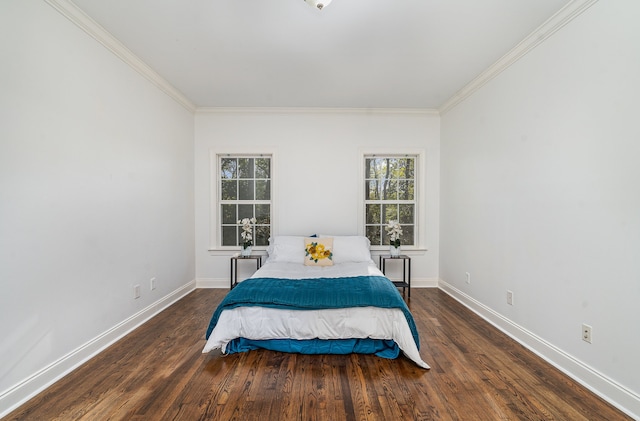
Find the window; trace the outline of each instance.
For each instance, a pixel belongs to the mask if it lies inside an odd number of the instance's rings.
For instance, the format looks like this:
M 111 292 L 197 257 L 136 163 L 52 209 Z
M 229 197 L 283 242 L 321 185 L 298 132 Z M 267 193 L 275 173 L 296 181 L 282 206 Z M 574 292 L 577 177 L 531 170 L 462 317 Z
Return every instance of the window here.
M 242 229 L 237 220 L 256 217 L 254 233 L 254 246 L 267 246 L 271 231 L 272 211 L 271 176 L 271 156 L 229 155 L 218 155 L 219 171 L 219 245 L 224 246 L 239 246 L 242 242 L 241 233 Z
M 369 239 L 372 246 L 381 246 L 389 244 L 385 228 L 388 222 L 392 220 L 398 220 L 404 232 L 401 239 L 403 245 L 416 245 L 416 233 L 417 201 L 416 192 L 417 156 L 393 156 L 365 155 L 365 172 L 364 176 L 365 188 L 365 234 Z

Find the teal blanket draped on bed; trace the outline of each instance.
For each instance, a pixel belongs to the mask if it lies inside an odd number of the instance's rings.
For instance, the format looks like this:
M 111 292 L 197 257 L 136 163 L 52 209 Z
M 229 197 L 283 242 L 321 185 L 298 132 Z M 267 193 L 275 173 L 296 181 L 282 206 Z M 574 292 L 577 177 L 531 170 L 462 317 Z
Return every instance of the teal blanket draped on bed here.
M 397 308 L 403 311 L 418 349 L 420 347 L 418 334 L 413 317 L 397 289 L 388 278 L 380 276 L 357 276 L 355 277 L 302 279 L 298 280 L 274 278 L 250 278 L 240 283 L 227 294 L 212 316 L 206 334 L 207 340 L 216 325 L 223 310 L 246 306 L 257 306 L 298 310 L 312 310 L 371 306 L 385 308 Z M 232 346 L 231 352 L 238 352 L 241 347 L 235 350 Z M 242 339 L 245 344 L 249 343 Z

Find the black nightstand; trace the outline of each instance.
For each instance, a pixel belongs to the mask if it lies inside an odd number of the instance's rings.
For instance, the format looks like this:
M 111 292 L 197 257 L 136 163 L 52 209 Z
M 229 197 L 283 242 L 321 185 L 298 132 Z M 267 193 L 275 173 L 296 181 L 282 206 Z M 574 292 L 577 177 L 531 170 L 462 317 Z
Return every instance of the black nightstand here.
M 238 284 L 237 275 L 237 266 L 239 260 L 243 261 L 254 260 L 256 261 L 256 270 L 260 268 L 262 263 L 262 255 L 251 255 L 249 256 L 232 256 L 230 260 L 230 289 L 232 289 Z
M 392 257 L 391 255 L 379 255 L 379 266 L 382 272 L 386 275 L 385 271 L 386 265 L 387 260 L 396 261 L 402 261 L 403 272 L 402 281 L 392 281 L 395 286 L 403 288 L 403 295 L 406 287 L 408 290 L 408 297 L 410 297 L 411 279 L 411 258 L 406 255 L 400 255 L 396 257 Z

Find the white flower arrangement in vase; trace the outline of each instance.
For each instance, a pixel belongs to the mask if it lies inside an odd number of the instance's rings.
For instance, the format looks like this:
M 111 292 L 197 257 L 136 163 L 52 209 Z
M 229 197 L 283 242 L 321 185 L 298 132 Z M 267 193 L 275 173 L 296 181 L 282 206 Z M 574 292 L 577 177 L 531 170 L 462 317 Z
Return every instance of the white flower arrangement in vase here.
M 385 229 L 389 237 L 390 245 L 390 253 L 392 257 L 397 257 L 400 253 L 400 248 L 401 242 L 400 238 L 403 232 L 401 227 L 398 221 L 392 220 L 391 219 Z
M 253 242 L 252 230 L 253 230 L 252 224 L 256 224 L 256 217 L 250 218 L 243 218 L 242 220 L 238 220 L 238 224 L 242 225 L 242 229 L 241 236 L 243 240 L 241 255 L 244 256 L 249 256 L 251 253 Z

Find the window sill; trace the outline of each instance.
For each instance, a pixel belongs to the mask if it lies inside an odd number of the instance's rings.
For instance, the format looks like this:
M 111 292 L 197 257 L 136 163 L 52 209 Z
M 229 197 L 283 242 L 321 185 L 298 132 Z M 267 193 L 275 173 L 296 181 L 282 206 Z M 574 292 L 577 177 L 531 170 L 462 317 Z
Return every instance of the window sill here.
M 409 248 L 401 247 L 401 253 L 406 255 L 415 256 L 425 255 L 428 249 L 424 248 Z M 382 247 L 380 248 L 371 249 L 372 256 L 378 256 L 384 254 L 389 254 L 389 247 Z
M 207 250 L 210 256 L 231 256 L 240 253 L 240 248 L 211 248 Z M 425 255 L 428 249 L 424 248 L 401 248 L 401 253 L 410 256 L 418 256 Z M 378 256 L 384 254 L 389 254 L 389 247 L 381 247 L 373 249 L 370 250 L 372 256 Z M 267 254 L 266 247 L 258 247 L 260 248 L 253 247 L 252 254 L 266 256 Z
M 241 250 L 238 246 L 238 248 L 212 248 L 208 249 L 209 255 L 214 256 L 232 256 L 241 252 Z M 253 255 L 261 255 L 265 256 L 267 255 L 266 251 L 266 247 L 261 247 L 259 248 L 253 247 L 252 252 Z

